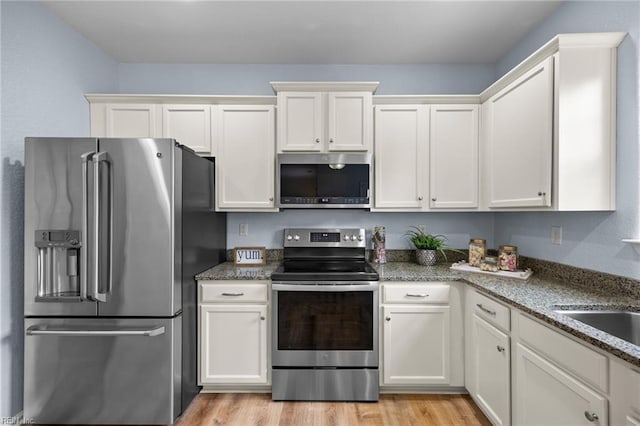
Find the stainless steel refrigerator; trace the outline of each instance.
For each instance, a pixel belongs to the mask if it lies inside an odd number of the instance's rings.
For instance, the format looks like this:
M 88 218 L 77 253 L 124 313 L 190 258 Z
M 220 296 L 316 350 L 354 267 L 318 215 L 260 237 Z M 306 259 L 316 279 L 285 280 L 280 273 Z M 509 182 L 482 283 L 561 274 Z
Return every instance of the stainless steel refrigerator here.
M 197 361 L 196 284 L 193 275 L 226 259 L 226 215 L 214 211 L 214 161 L 197 156 L 171 139 L 26 138 L 25 143 L 25 298 L 24 419 L 37 423 L 113 424 L 171 424 L 197 393 Z

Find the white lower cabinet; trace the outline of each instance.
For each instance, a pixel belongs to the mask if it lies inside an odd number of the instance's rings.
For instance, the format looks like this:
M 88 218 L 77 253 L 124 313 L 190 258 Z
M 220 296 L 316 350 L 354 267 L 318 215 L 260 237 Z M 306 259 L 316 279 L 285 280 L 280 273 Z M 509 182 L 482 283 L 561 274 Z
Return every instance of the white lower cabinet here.
M 440 282 L 426 283 L 401 283 L 385 282 L 382 289 L 381 326 L 381 385 L 396 389 L 427 389 L 462 387 L 464 380 L 463 330 L 460 287 L 455 283 Z
M 612 360 L 610 363 L 611 383 L 610 402 L 610 425 L 640 426 L 640 369 L 625 363 L 619 360 Z
M 490 419 L 494 425 L 510 425 L 510 351 L 509 336 L 479 317 L 474 315 L 473 320 L 473 330 L 475 345 L 467 353 L 473 357 L 472 361 L 476 367 L 474 371 L 475 375 L 475 390 L 472 397 Z
M 268 325 L 267 284 L 263 282 L 227 282 L 205 281 L 199 285 L 199 384 L 204 385 L 265 385 L 269 383 L 268 370 Z
M 514 424 L 521 425 L 560 425 L 565 426 L 595 424 L 603 426 L 608 424 L 608 402 L 606 398 L 585 385 L 523 345 L 519 342 L 516 346 L 515 360 L 514 403 Z
M 411 306 L 395 306 L 383 308 L 384 324 L 384 342 L 383 346 L 384 356 L 384 384 L 449 384 L 449 358 L 450 354 L 449 335 L 449 306 L 425 306 L 413 305 Z
M 466 336 L 465 361 L 466 370 L 465 384 L 472 398 L 494 425 L 511 425 L 511 356 L 509 332 L 510 328 L 510 308 L 468 287 L 466 294 L 465 325 Z

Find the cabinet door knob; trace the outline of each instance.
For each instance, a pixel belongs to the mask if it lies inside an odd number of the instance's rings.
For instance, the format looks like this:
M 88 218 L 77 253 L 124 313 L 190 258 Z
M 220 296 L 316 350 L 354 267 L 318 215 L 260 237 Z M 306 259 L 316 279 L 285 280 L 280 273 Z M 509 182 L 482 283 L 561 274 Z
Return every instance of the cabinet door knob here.
M 498 352 L 504 352 L 505 350 L 506 349 L 502 346 L 501 345 L 497 345 L 497 347 L 496 347 Z
M 391 319 L 392 318 L 388 316 L 386 317 L 385 318 L 386 321 L 390 321 Z
M 275 199 L 273 197 L 269 197 L 269 201 L 273 201 Z
M 330 138 L 329 141 L 329 143 L 334 143 L 334 139 L 332 138 Z
M 315 141 L 315 143 L 320 143 L 320 139 L 318 138 L 316 138 Z
M 422 201 L 423 199 L 422 195 L 421 197 L 420 195 L 418 198 L 419 201 Z
M 437 198 L 432 198 L 431 200 L 434 202 L 438 201 L 437 200 Z
M 594 422 L 598 420 L 600 419 L 596 413 L 590 413 L 587 411 L 585 411 L 584 414 L 588 421 L 590 422 Z
M 546 192 L 538 192 L 538 196 L 546 196 Z
M 263 316 L 260 316 L 261 321 L 262 320 L 263 320 L 267 319 Z

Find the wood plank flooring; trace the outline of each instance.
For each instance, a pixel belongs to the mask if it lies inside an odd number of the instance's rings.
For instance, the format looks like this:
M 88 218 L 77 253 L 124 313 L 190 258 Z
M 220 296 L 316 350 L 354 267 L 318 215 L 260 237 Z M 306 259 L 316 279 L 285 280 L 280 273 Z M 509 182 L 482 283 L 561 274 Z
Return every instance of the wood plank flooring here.
M 491 424 L 468 395 L 418 394 L 382 394 L 378 403 L 323 402 L 272 402 L 270 394 L 199 394 L 174 426 L 208 426 L 221 425 L 244 426 L 269 426 L 273 425 L 286 426 L 322 426 L 387 425 L 391 426 L 418 425 L 440 426 L 438 425 L 490 426 Z

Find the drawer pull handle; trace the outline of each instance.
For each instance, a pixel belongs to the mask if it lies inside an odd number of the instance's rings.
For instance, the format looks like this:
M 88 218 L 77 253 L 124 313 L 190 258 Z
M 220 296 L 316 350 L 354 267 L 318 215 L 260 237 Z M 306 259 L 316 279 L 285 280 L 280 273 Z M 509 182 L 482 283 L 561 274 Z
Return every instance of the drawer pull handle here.
M 497 345 L 497 351 L 500 352 L 504 352 L 505 350 L 505 348 L 503 346 L 499 345 Z
M 243 292 L 233 293 L 228 292 L 224 292 L 223 291 L 222 296 L 231 296 L 236 297 L 243 296 L 244 294 Z
M 590 413 L 587 411 L 585 411 L 584 414 L 588 421 L 591 422 L 595 422 L 600 419 L 596 413 Z
M 495 316 L 496 314 L 496 312 L 488 309 L 486 308 L 481 304 L 476 304 L 476 306 L 484 312 L 490 315 Z
M 416 293 L 406 293 L 407 298 L 408 297 L 421 298 L 428 297 L 429 295 L 425 293 L 418 294 Z

